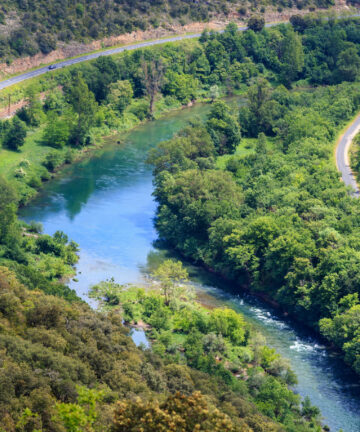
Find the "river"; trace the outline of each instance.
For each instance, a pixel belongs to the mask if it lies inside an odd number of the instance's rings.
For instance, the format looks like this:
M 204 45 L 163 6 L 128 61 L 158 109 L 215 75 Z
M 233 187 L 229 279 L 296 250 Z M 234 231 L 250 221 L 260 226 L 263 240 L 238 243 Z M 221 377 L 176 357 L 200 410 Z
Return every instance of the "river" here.
M 206 104 L 168 114 L 165 118 L 140 126 L 122 138 L 123 144 L 116 144 L 116 139 L 110 138 L 103 149 L 96 151 L 93 158 L 66 167 L 59 177 L 47 184 L 41 194 L 28 206 L 20 211 L 20 216 L 27 221 L 35 220 L 43 223 L 45 233 L 53 234 L 57 230 L 62 230 L 73 240 L 80 244 L 80 255 L 76 279 L 70 282 L 71 288 L 75 289 L 79 296 L 89 301 L 86 295 L 90 285 L 112 277 L 119 283 L 146 283 L 146 276 L 150 268 L 170 252 L 155 248 L 153 243 L 157 236 L 152 223 L 156 207 L 151 194 L 153 189 L 151 170 L 145 163 L 148 150 L 161 141 L 169 138 L 196 117 L 203 118 L 210 109 Z M 360 381 L 336 355 L 325 348 L 310 331 L 279 315 L 270 307 L 251 297 L 233 293 L 235 288 L 201 269 L 187 265 L 201 301 L 211 305 L 227 305 L 244 314 L 267 338 L 267 343 L 289 360 L 300 381 L 294 390 L 303 396 L 308 395 L 313 403 L 321 409 L 325 424 L 329 425 L 333 431 L 360 432 Z

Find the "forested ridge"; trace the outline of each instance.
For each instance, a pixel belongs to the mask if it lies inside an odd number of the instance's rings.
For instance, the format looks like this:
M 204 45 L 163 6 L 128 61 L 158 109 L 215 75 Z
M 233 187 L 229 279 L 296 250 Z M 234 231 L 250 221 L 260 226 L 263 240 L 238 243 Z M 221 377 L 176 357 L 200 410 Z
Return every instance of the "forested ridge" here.
M 252 13 L 256 12 L 263 13 L 269 8 L 276 9 L 280 12 L 284 9 L 294 7 L 305 9 L 326 8 L 335 4 L 333 0 L 274 0 L 270 2 L 222 0 L 211 1 L 201 0 L 154 0 L 148 1 L 136 0 L 103 0 L 99 1 L 91 0 L 79 1 L 57 0 L 3 0 L 0 7 L 0 59 L 9 62 L 19 56 L 31 56 L 39 52 L 47 54 L 62 44 L 77 41 L 83 42 L 126 33 L 130 33 L 135 30 L 143 30 L 161 27 L 168 29 L 173 25 L 183 25 L 190 22 L 206 22 L 212 20 L 227 20 L 231 17 L 247 18 Z
M 231 310 L 216 309 L 210 313 L 180 295 L 177 302 L 169 302 L 169 294 L 179 279 L 171 268 L 158 271 L 161 280 L 166 281 L 167 291 L 162 295 L 158 291 L 146 293 L 143 289 L 124 287 L 108 282 L 92 289 L 92 296 L 110 304 L 106 311 L 96 312 L 74 295 L 70 297 L 67 287 L 57 284 L 56 296 L 50 295 L 52 285 L 49 279 L 26 278 L 15 265 L 15 271 L 0 265 L 0 430 L 5 432 L 32 431 L 57 431 L 61 432 L 100 431 L 126 432 L 142 430 L 148 432 L 178 430 L 192 431 L 245 432 L 282 431 L 317 432 L 321 431 L 319 410 L 306 399 L 300 404 L 300 398 L 287 387 L 296 382 L 296 378 L 285 361 L 271 349 L 264 345 L 264 339 L 245 322 L 242 316 Z M 140 322 L 141 317 L 152 326 L 153 349 L 136 348 L 129 335 L 129 330 L 122 322 Z M 184 347 L 174 340 L 175 335 L 185 342 Z M 0 220 L 3 229 L 4 215 L 1 211 Z M 171 263 L 176 269 L 180 264 Z M 174 322 L 169 319 L 175 313 Z

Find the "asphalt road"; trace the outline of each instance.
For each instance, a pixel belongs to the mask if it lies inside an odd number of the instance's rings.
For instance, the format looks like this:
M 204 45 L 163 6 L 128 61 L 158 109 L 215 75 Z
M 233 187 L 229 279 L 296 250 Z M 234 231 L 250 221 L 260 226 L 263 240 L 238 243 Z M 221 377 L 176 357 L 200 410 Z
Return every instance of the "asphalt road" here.
M 342 173 L 342 178 L 345 184 L 352 187 L 354 196 L 360 197 L 360 192 L 355 179 L 351 171 L 348 160 L 348 151 L 352 140 L 356 134 L 360 129 L 360 114 L 340 139 L 336 152 L 336 161 L 338 169 Z M 95 59 L 102 56 L 112 55 L 145 47 L 163 44 L 165 43 L 197 38 L 202 34 L 192 34 L 190 35 L 183 35 L 171 37 L 163 39 L 139 43 L 122 47 L 115 48 L 99 52 L 89 54 L 85 54 L 74 59 L 65 60 L 56 64 L 56 69 L 62 68 L 79 63 Z M 40 75 L 51 72 L 48 66 L 46 66 L 35 70 L 21 74 L 0 82 L 0 91 L 15 84 Z M 247 27 L 238 27 L 238 31 L 245 31 Z M 277 24 L 270 23 L 265 26 L 270 27 Z M 351 16 L 359 16 L 359 14 L 355 14 Z
M 145 47 L 163 44 L 168 42 L 172 42 L 190 39 L 199 38 L 202 34 L 193 34 L 189 35 L 181 35 L 153 41 L 143 42 L 123 47 L 115 48 L 90 54 L 86 54 L 73 59 L 65 60 L 56 64 L 56 69 L 62 68 L 79 63 L 95 59 L 102 56 L 112 55 Z M 40 75 L 51 72 L 47 66 L 15 76 L 0 82 L 0 90 L 1 90 L 15 84 Z M 244 31 L 247 27 L 239 27 L 239 31 Z M 268 24 L 268 28 L 274 24 Z
M 340 171 L 345 185 L 350 186 L 353 190 L 351 195 L 358 197 L 360 196 L 360 191 L 350 167 L 348 154 L 351 143 L 353 139 L 357 133 L 360 129 L 360 116 L 359 114 L 351 125 L 350 125 L 341 138 L 338 144 L 336 151 L 336 162 L 338 170 Z
M 110 49 L 105 51 L 82 55 L 74 59 L 70 59 L 57 63 L 55 70 L 79 63 L 95 59 L 99 57 L 117 54 L 125 51 L 129 51 L 150 46 L 159 45 L 169 42 L 179 41 L 189 39 L 199 38 L 202 34 L 183 35 L 175 36 L 163 39 L 139 43 L 122 47 Z M 15 84 L 40 75 L 51 72 L 48 66 L 44 66 L 44 67 L 18 75 L 0 82 L 0 91 Z M 358 12 L 344 17 L 339 16 L 340 19 L 345 18 L 356 17 L 360 15 Z M 269 23 L 264 26 L 268 28 L 280 24 L 278 23 Z M 248 28 L 245 26 L 237 28 L 240 31 L 244 31 Z

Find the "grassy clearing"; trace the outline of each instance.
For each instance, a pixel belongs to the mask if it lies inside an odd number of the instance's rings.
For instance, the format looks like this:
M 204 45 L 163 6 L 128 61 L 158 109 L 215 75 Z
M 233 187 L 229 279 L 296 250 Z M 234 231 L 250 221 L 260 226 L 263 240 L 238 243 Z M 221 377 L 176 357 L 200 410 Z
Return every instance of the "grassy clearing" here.
M 230 155 L 231 154 L 221 156 L 217 158 L 216 164 L 217 168 L 221 169 L 225 169 L 227 161 L 232 157 L 235 155 L 235 156 L 242 157 L 250 155 L 255 153 L 255 148 L 257 140 L 258 139 L 252 138 L 242 138 L 241 142 L 240 143 L 237 147 L 235 153 Z
M 26 138 L 24 146 L 18 151 L 13 151 L 2 148 L 0 150 L 0 175 L 8 178 L 13 176 L 15 170 L 22 161 L 26 160 L 30 162 L 30 165 L 35 164 L 40 164 L 48 152 L 51 151 L 51 147 L 43 146 L 40 142 L 43 131 L 43 127 L 29 132 Z

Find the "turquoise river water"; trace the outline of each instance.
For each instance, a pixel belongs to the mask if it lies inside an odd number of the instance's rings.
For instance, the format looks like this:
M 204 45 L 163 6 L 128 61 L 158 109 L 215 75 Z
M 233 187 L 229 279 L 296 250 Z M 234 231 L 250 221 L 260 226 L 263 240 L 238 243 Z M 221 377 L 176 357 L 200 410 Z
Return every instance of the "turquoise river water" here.
M 27 221 L 35 220 L 43 223 L 45 233 L 53 234 L 57 230 L 62 230 L 80 245 L 80 258 L 77 268 L 77 282 L 71 280 L 70 285 L 86 301 L 89 286 L 113 276 L 119 283 L 146 283 L 146 276 L 151 266 L 170 252 L 156 249 L 153 243 L 157 236 L 153 224 L 156 205 L 152 197 L 153 190 L 151 169 L 145 162 L 148 150 L 162 141 L 170 138 L 196 116 L 205 117 L 210 106 L 199 105 L 169 114 L 165 118 L 140 126 L 122 138 L 126 143 L 119 145 L 115 144 L 116 139 L 112 139 L 89 160 L 80 162 L 66 168 L 59 177 L 48 183 L 41 194 L 27 207 L 21 210 L 20 216 Z M 268 306 L 247 295 L 234 294 L 234 287 L 202 270 L 188 265 L 192 280 L 203 303 L 229 306 L 244 314 L 267 338 L 267 343 L 289 360 L 300 381 L 294 390 L 303 396 L 308 395 L 313 403 L 321 409 L 325 424 L 329 425 L 332 431 L 360 432 L 360 379 L 352 374 L 337 355 L 326 349 L 310 331 L 279 315 Z

